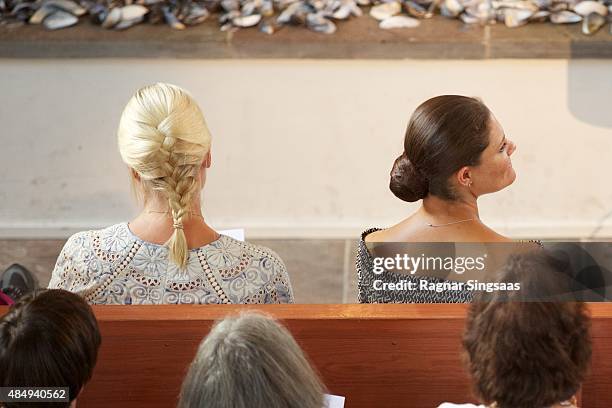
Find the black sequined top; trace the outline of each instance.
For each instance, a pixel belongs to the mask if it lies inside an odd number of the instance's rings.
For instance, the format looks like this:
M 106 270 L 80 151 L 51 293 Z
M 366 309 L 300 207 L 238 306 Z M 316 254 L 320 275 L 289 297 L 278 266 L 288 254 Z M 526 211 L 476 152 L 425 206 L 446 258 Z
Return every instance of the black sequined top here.
M 409 275 L 386 271 L 379 275 L 374 274 L 373 269 L 373 258 L 367 248 L 365 241 L 365 237 L 370 233 L 382 230 L 378 228 L 372 228 L 362 232 L 358 247 L 356 261 L 356 268 L 358 276 L 358 299 L 360 303 L 470 303 L 473 298 L 473 292 L 468 290 L 446 291 L 439 292 L 427 290 L 422 290 L 418 289 L 421 280 L 426 280 L 432 283 L 441 283 L 446 281 L 439 278 Z M 374 287 L 374 280 L 380 280 L 391 283 L 399 283 L 402 281 L 414 282 L 417 288 L 414 290 L 389 291 L 391 290 L 376 290 Z

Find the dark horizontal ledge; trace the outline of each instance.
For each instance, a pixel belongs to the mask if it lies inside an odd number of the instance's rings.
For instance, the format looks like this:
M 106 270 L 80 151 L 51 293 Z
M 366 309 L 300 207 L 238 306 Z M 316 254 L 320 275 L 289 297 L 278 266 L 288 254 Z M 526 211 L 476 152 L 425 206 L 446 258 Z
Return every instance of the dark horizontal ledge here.
M 592 58 L 599 59 L 612 58 L 612 36 L 607 25 L 591 37 L 580 33 L 580 24 L 566 25 L 554 25 L 550 23 L 533 23 L 517 28 L 508 28 L 501 24 L 491 26 L 465 25 L 461 22 L 437 16 L 429 20 L 423 20 L 417 29 L 380 30 L 375 20 L 367 16 L 337 23 L 338 29 L 333 35 L 318 34 L 303 27 L 285 27 L 273 35 L 262 34 L 256 28 L 244 29 L 233 33 L 221 32 L 214 17 L 199 25 L 179 32 L 166 26 L 141 24 L 125 31 L 110 31 L 94 25 L 84 19 L 77 26 L 57 31 L 47 31 L 40 26 L 0 27 L 0 58 L 192 58 L 196 59 L 269 58 L 360 59 L 485 59 L 508 58 Z

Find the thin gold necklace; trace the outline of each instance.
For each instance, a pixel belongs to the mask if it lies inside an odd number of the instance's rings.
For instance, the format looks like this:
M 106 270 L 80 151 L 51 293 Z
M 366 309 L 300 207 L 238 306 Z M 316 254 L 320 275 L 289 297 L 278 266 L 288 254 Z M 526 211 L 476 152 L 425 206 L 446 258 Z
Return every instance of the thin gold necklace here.
M 476 218 L 469 218 L 471 219 L 466 219 L 452 222 L 441 224 L 437 224 L 428 223 L 426 224 L 427 226 L 435 228 L 440 227 L 456 224 L 471 221 L 478 219 Z
M 148 210 L 147 213 L 155 213 L 166 214 L 170 215 L 172 213 L 169 211 L 160 211 Z M 200 214 L 193 212 L 189 212 L 190 215 L 194 215 L 199 217 L 203 219 L 203 216 Z
M 150 213 L 154 213 L 171 214 L 170 211 L 159 211 L 149 210 L 146 212 Z M 221 236 L 222 235 L 215 231 L 213 231 L 214 233 L 214 240 L 212 241 L 218 240 Z M 191 215 L 194 215 L 199 217 L 203 219 L 201 220 L 204 220 L 204 217 L 200 214 L 194 212 L 190 212 Z

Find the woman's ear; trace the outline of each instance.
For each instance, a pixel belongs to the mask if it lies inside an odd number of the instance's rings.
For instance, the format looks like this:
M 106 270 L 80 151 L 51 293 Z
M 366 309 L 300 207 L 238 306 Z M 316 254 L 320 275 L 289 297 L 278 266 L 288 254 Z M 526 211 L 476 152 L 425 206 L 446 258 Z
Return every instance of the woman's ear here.
M 206 155 L 200 167 L 199 173 L 200 181 L 200 189 L 202 189 L 205 183 L 206 179 L 206 169 L 210 168 L 212 162 L 210 149 L 209 151 Z
M 202 166 L 205 168 L 210 168 L 212 161 L 210 148 L 209 150 L 203 161 Z
M 460 169 L 457 173 L 457 180 L 461 186 L 470 187 L 472 184 L 471 174 L 469 166 L 465 166 Z
M 132 168 L 130 168 L 130 171 L 132 176 L 135 180 L 140 181 L 140 175 Z

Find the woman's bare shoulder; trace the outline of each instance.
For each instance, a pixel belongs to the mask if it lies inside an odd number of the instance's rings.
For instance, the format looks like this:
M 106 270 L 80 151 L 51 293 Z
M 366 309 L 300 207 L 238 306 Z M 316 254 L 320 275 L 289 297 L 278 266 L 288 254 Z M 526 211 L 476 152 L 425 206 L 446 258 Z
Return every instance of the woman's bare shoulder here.
M 484 224 L 480 224 L 475 236 L 479 242 L 515 242 L 510 238 L 505 236 L 498 233 Z
M 438 229 L 418 228 L 404 223 L 400 223 L 386 229 L 378 230 L 373 231 L 363 236 L 364 242 L 466 242 L 513 242 L 513 240 L 496 232 L 483 224 L 478 224 L 470 226 L 465 225 L 450 228 L 445 230 Z
M 385 229 L 374 229 L 362 236 L 365 242 L 409 242 L 413 240 L 411 237 L 415 235 L 414 227 L 412 226 L 405 220 L 401 222 Z
M 362 239 L 366 242 L 386 242 L 388 241 L 387 236 L 388 235 L 387 230 L 381 229 L 378 229 L 362 234 Z

